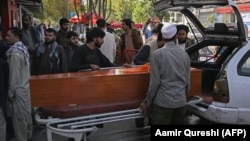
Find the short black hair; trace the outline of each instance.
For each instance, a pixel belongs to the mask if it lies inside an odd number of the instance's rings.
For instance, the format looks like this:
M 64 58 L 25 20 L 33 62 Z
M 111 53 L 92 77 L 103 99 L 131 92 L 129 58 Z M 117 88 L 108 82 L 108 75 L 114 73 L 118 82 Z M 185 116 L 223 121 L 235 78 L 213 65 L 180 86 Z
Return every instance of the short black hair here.
M 69 20 L 66 18 L 61 18 L 59 22 L 60 25 L 62 25 L 66 23 L 69 23 Z
M 54 33 L 55 36 L 56 34 L 56 30 L 52 28 L 47 28 L 45 31 L 49 33 Z
M 181 24 L 176 26 L 177 28 L 177 32 L 179 32 L 181 30 L 185 30 L 187 34 L 189 31 L 189 27 L 185 25 Z
M 22 30 L 20 28 L 16 27 L 11 27 L 10 26 L 9 31 L 15 35 L 13 36 L 18 36 L 20 41 L 22 38 Z
M 66 35 L 66 38 L 69 39 L 72 37 L 78 37 L 78 34 L 77 33 L 73 31 L 69 31 Z
M 102 29 L 95 27 L 86 32 L 86 42 L 88 43 L 93 41 L 93 38 L 95 38 L 99 37 L 104 38 L 105 34 L 105 33 Z
M 31 19 L 32 21 L 32 19 L 31 15 L 30 15 L 26 13 L 22 15 L 22 20 L 24 17 L 28 17 L 30 21 Z
M 162 22 L 161 24 L 160 22 L 154 30 L 156 30 L 152 33 L 158 33 L 157 37 L 157 41 L 162 41 L 163 40 L 163 36 L 162 35 L 161 30 L 163 26 Z
M 96 22 L 97 26 L 101 28 L 105 27 L 106 25 L 107 24 L 105 19 L 98 19 Z
M 122 22 L 123 22 L 132 29 L 132 27 L 133 21 L 130 19 L 123 19 Z

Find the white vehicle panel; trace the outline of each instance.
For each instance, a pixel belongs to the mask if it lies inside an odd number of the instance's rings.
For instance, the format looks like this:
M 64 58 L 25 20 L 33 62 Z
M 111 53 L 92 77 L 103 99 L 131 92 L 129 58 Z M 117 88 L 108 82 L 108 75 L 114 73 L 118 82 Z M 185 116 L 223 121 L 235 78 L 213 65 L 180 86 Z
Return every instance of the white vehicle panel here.
M 200 116 L 201 117 L 217 123 L 224 123 L 233 124 L 237 124 L 238 120 L 238 109 L 228 108 L 224 108 L 212 105 L 211 105 L 207 108 L 202 107 L 197 105 L 198 104 L 192 104 L 192 106 L 189 106 L 188 109 L 190 111 L 196 115 Z
M 206 94 L 213 97 L 213 101 L 211 103 L 207 103 L 201 98 L 194 98 L 187 103 L 187 111 L 211 121 L 219 123 L 232 124 L 250 124 L 250 50 L 250 45 L 249 40 L 247 37 L 247 30 L 244 25 L 241 14 L 234 1 L 230 0 L 213 0 L 209 1 L 187 0 L 156 0 L 156 7 L 159 11 L 163 10 L 176 11 L 180 12 L 192 23 L 191 27 L 198 29 L 202 36 L 201 40 L 194 45 L 187 48 L 186 52 L 191 55 L 197 52 L 199 53 L 199 59 L 191 60 L 191 66 L 202 70 L 202 94 Z M 223 6 L 230 7 L 232 11 L 231 16 L 233 16 L 234 21 L 226 22 L 220 19 L 227 18 L 224 14 L 213 13 L 217 16 L 220 16 L 217 21 L 209 23 L 204 22 L 201 17 L 197 18 L 191 10 L 192 8 L 203 9 L 215 7 L 225 7 Z M 214 47 L 212 53 L 208 54 L 203 50 L 212 46 Z M 236 25 L 234 26 L 230 26 L 230 22 Z
M 248 43 L 246 46 L 246 47 L 241 48 L 233 57 L 228 64 L 227 76 L 229 89 L 230 97 L 230 103 L 226 106 L 231 107 L 237 107 L 241 108 L 246 107 L 250 108 L 250 102 L 249 104 L 250 94 L 249 90 L 250 84 L 250 77 L 244 76 L 240 76 L 237 71 L 237 67 L 240 61 L 244 55 L 249 49 L 250 48 L 250 44 Z

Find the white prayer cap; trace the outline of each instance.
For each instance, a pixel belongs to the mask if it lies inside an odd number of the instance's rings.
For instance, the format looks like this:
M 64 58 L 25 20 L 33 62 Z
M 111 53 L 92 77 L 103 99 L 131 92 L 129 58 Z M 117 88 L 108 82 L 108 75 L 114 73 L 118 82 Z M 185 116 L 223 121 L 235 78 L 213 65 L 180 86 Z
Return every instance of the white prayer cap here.
M 176 25 L 175 25 L 171 23 L 165 23 L 162 28 L 161 30 L 163 38 L 166 39 L 170 39 L 176 35 L 177 31 Z

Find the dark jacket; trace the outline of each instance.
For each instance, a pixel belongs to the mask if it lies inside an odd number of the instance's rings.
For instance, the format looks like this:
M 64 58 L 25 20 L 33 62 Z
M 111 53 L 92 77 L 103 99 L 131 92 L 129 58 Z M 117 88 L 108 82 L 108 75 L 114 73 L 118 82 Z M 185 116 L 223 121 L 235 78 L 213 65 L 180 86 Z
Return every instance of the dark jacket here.
M 71 71 L 74 72 L 75 72 L 86 69 L 91 69 L 90 64 L 94 64 L 100 66 L 101 68 L 104 67 L 114 67 L 114 66 L 105 55 L 104 56 L 98 48 L 97 48 L 94 50 L 89 49 L 87 46 L 87 44 L 83 44 L 85 45 L 78 47 L 72 59 L 71 67 Z
M 65 46 L 64 48 L 67 59 L 68 72 L 70 72 L 70 68 L 72 60 L 73 57 L 76 51 L 79 46 L 71 46 L 71 49 L 69 45 Z
M 42 55 L 42 53 L 37 53 L 39 52 L 38 49 L 39 47 L 37 48 L 36 53 L 35 63 L 36 69 L 37 69 L 35 74 L 49 74 L 62 73 L 66 73 L 68 68 L 67 64 L 67 60 L 65 52 L 63 47 L 62 46 L 57 44 L 58 45 L 56 51 L 58 55 L 57 57 L 55 54 L 56 53 L 53 53 L 54 55 L 50 57 L 50 54 L 51 50 L 46 47 L 45 46 L 45 51 Z M 41 42 L 40 44 L 42 44 Z
M 32 41 L 33 39 L 34 45 L 35 45 L 39 43 L 41 39 L 40 33 L 38 28 L 31 26 L 30 28 L 30 32 L 32 36 Z M 24 30 L 23 33 L 22 41 L 25 46 L 29 46 L 29 38 L 27 34 L 25 34 Z
M 135 29 L 132 29 L 132 36 L 131 34 L 133 41 L 133 42 L 135 49 L 140 49 L 143 44 L 142 35 L 141 37 L 140 32 Z M 124 32 L 121 36 L 121 42 L 122 40 L 121 46 L 121 50 L 124 50 L 126 47 L 125 38 L 125 34 Z
M 2 59 L 6 61 L 7 59 L 7 57 L 5 53 L 9 48 L 9 47 L 5 41 L 4 40 L 0 40 L 0 59 Z
M 63 33 L 60 29 L 59 31 L 57 31 L 56 35 L 56 39 L 57 43 L 64 47 L 67 45 L 67 38 L 66 37 L 67 33 Z
M 8 63 L 5 61 L 1 59 L 0 60 L 0 106 L 3 110 L 3 111 L 6 116 L 7 108 L 7 98 L 8 92 L 9 76 L 9 70 Z
M 30 56 L 30 71 L 31 75 L 35 74 L 36 69 L 34 65 L 34 53 L 36 45 L 40 42 L 41 38 L 39 29 L 36 27 L 32 26 L 31 25 L 29 29 L 31 36 L 32 43 L 31 41 L 30 43 L 30 38 L 28 33 L 24 30 L 26 29 L 22 29 L 22 40 L 21 40 L 26 47 L 28 48 Z

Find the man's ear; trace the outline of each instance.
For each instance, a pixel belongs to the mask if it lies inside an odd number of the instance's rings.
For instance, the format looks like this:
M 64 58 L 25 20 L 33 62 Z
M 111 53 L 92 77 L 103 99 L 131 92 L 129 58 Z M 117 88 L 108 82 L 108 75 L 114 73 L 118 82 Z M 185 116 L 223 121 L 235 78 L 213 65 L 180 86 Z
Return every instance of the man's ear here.
M 20 41 L 22 40 L 18 37 L 20 36 L 14 36 L 15 41 Z
M 96 41 L 98 37 L 94 37 L 92 38 L 94 42 Z

